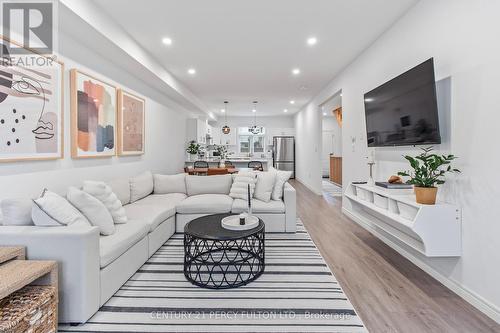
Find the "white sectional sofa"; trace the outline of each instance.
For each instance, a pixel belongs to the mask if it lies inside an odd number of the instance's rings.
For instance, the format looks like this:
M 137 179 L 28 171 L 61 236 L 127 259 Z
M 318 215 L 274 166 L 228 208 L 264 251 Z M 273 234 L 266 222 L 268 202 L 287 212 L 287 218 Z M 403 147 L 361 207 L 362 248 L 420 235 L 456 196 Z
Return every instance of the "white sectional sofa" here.
M 154 191 L 131 203 L 131 181 L 127 179 L 120 179 L 108 182 L 124 206 L 129 221 L 124 224 L 116 224 L 116 231 L 110 236 L 101 236 L 97 227 L 71 225 L 56 227 L 18 226 L 0 226 L 0 245 L 25 245 L 28 259 L 45 259 L 56 260 L 59 264 L 59 321 L 67 323 L 85 323 L 147 260 L 153 254 L 176 232 L 182 232 L 185 224 L 195 218 L 209 214 L 222 213 L 239 213 L 246 210 L 246 201 L 239 199 L 234 199 L 228 195 L 233 179 L 231 175 L 211 176 L 189 176 L 177 175 L 177 185 L 166 189 L 159 183 L 160 179 L 155 174 Z M 283 191 L 283 200 L 266 202 L 253 199 L 253 213 L 262 218 L 266 225 L 266 232 L 296 232 L 296 194 L 294 189 L 289 183 L 285 183 Z M 185 187 L 178 180 L 183 179 Z

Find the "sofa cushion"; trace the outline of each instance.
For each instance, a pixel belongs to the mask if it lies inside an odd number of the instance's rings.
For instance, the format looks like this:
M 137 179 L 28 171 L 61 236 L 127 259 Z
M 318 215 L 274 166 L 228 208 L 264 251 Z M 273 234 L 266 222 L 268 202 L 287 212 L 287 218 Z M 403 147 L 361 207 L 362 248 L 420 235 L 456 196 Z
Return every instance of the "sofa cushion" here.
M 150 171 L 146 171 L 135 177 L 130 178 L 130 185 L 131 197 L 130 202 L 134 202 L 145 197 L 153 192 L 154 185 L 153 180 L 153 176 Z
M 3 199 L 1 202 L 1 207 L 3 218 L 3 225 L 17 226 L 26 225 L 33 225 L 32 216 L 32 207 L 33 203 L 31 199 L 27 198 L 11 198 L 7 199 Z M 2 224 L 0 221 L 0 225 Z
M 128 218 L 130 219 L 143 221 L 149 225 L 149 231 L 152 231 L 161 223 L 176 213 L 176 205 L 185 199 L 186 195 L 182 193 L 170 193 L 172 194 L 151 195 L 144 198 L 124 207 Z
M 228 174 L 228 175 L 201 176 L 196 176 L 190 175 L 186 176 L 186 187 L 188 196 L 203 194 L 229 194 L 232 183 L 232 176 Z
M 116 195 L 123 205 L 130 203 L 130 186 L 129 179 L 127 178 L 118 178 L 120 179 L 116 179 L 106 182 L 106 184 L 110 186 L 112 190 Z
M 149 227 L 147 223 L 136 220 L 131 220 L 124 224 L 117 224 L 116 229 L 114 234 L 107 236 L 101 236 L 99 248 L 100 252 L 100 267 L 103 268 L 111 263 L 148 234 Z
M 256 199 L 252 199 L 252 213 L 272 213 L 281 214 L 285 213 L 285 206 L 283 201 L 272 200 L 268 202 L 266 202 Z M 235 199 L 232 206 L 231 213 L 239 213 L 246 212 L 248 208 L 247 207 L 247 201 L 240 199 Z
M 195 195 L 188 197 L 177 205 L 177 213 L 186 214 L 209 213 L 223 213 L 230 212 L 232 206 L 233 200 L 230 196 L 223 194 L 201 194 L 199 195 Z M 200 178 L 210 178 L 216 176 L 209 176 L 205 177 L 197 176 Z
M 174 175 L 168 175 L 154 174 L 154 193 L 157 194 L 180 193 L 186 193 L 186 184 L 185 180 L 186 174 L 182 173 Z

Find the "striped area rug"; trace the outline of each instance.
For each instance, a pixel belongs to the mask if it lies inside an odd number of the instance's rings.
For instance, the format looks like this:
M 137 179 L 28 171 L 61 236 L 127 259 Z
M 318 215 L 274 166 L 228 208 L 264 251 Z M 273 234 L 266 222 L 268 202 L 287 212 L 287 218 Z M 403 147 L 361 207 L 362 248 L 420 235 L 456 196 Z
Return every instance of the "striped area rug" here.
M 176 234 L 157 251 L 87 323 L 77 326 L 59 326 L 59 332 L 367 332 L 362 322 L 323 259 L 299 219 L 297 234 L 271 233 L 266 234 L 266 266 L 265 273 L 252 283 L 235 289 L 217 290 L 204 289 L 193 285 L 186 281 L 183 274 L 183 234 Z

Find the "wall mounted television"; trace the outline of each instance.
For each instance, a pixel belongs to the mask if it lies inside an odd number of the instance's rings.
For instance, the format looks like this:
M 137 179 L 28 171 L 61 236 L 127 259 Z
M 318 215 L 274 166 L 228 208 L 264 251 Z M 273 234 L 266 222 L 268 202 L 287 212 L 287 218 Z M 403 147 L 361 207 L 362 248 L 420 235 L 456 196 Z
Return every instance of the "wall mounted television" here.
M 437 144 L 441 143 L 438 114 L 433 58 L 426 61 L 372 90 L 364 95 L 367 141 L 369 147 L 402 146 Z

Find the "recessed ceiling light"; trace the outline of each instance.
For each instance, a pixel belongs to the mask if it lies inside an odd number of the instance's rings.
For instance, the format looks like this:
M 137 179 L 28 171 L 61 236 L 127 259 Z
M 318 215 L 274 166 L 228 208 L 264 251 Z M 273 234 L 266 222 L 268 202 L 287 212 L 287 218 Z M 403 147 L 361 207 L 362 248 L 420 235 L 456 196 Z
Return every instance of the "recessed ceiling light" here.
M 255 113 L 256 111 L 256 109 L 252 109 L 252 112 Z
M 295 75 L 299 75 L 301 71 L 300 70 L 299 68 L 296 68 L 292 69 L 292 74 Z
M 342 97 L 343 96 L 341 92 L 340 97 Z
M 290 104 L 293 104 L 291 105 L 295 104 L 295 101 L 294 100 L 290 100 Z
M 311 37 L 307 39 L 307 44 L 310 46 L 312 46 L 316 44 L 317 42 L 317 38 L 315 37 Z
M 191 76 L 192 75 L 196 74 L 196 70 L 194 68 L 190 68 L 189 70 L 188 68 L 188 72 Z
M 284 109 L 283 112 L 286 113 L 288 112 L 288 109 Z
M 325 112 L 323 112 L 323 116 L 326 116 L 328 114 Z
M 223 113 L 225 112 L 225 109 L 221 109 L 220 112 Z
M 172 41 L 173 42 L 171 38 L 166 37 L 162 39 L 162 43 L 166 45 L 172 45 Z

